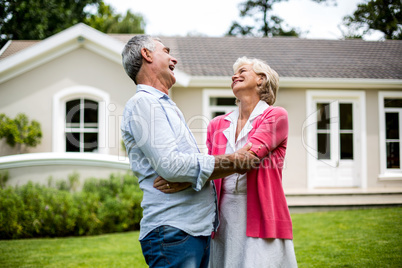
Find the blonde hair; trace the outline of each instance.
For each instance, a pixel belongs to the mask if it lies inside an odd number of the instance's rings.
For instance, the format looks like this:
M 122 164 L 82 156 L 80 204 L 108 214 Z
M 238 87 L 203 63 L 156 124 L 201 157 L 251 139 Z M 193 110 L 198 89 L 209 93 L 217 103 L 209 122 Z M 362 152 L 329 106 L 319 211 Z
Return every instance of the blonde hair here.
M 236 73 L 238 69 L 244 65 L 252 65 L 252 70 L 258 75 L 263 75 L 263 80 L 262 84 L 258 87 L 258 91 L 260 99 L 264 101 L 270 105 L 274 104 L 276 100 L 276 95 L 279 88 L 279 76 L 276 71 L 271 68 L 268 64 L 261 60 L 254 58 L 250 59 L 246 57 L 241 57 L 236 60 L 233 66 L 234 73 Z M 240 102 L 236 99 L 236 103 Z

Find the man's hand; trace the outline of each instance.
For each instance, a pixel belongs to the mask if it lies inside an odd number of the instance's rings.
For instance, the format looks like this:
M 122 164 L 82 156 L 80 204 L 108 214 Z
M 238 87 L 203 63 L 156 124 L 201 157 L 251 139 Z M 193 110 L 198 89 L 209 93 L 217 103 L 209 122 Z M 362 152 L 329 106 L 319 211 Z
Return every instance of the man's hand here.
M 260 162 L 260 160 L 255 154 L 252 150 L 251 152 L 250 150 L 253 144 L 249 143 L 242 148 L 238 150 L 233 154 L 234 156 L 234 166 L 237 174 L 238 173 L 243 174 L 252 169 L 253 169 L 257 168 Z
M 249 142 L 248 144 L 234 153 L 230 154 L 222 155 L 215 155 L 215 165 L 214 170 L 209 179 L 209 180 L 213 180 L 225 177 L 232 174 L 237 173 L 243 174 L 252 169 L 258 168 L 260 160 L 253 152 L 249 151 L 253 145 Z
M 177 182 L 170 182 L 159 176 L 155 179 L 153 186 L 155 188 L 160 191 L 164 193 L 175 193 L 183 190 L 186 189 L 192 185 L 191 183 L 187 182 L 181 182 L 183 183 Z

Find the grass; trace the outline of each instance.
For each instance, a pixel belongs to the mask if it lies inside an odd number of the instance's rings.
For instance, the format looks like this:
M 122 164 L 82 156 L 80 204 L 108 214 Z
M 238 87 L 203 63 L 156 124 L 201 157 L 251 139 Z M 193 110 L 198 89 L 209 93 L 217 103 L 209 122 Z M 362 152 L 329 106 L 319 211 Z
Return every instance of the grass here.
M 294 230 L 294 241 L 296 256 L 298 261 L 299 267 L 402 267 L 402 207 L 394 208 L 338 211 L 304 214 L 296 214 L 292 215 Z
M 402 207 L 390 208 L 342 211 L 292 214 L 294 229 L 294 244 L 299 267 L 402 267 L 402 245 L 401 241 L 402 229 Z M 87 237 L 48 239 L 0 240 L 0 267 L 133 267 L 137 268 L 146 267 L 138 240 L 138 232 L 124 233 Z

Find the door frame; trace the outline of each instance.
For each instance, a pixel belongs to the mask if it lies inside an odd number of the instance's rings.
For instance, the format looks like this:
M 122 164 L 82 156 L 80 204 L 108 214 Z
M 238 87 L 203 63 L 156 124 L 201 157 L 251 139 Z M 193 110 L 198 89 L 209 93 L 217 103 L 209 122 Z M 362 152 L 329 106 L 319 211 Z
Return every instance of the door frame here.
M 315 189 L 315 182 L 312 175 L 315 167 L 314 165 L 316 152 L 308 145 L 313 143 L 315 132 L 314 128 L 310 127 L 316 119 L 314 115 L 315 115 L 316 110 L 313 103 L 322 98 L 333 98 L 339 100 L 349 100 L 353 99 L 359 103 L 359 108 L 358 110 L 360 123 L 358 121 L 359 130 L 357 134 L 361 142 L 359 150 L 355 153 L 360 155 L 360 180 L 359 184 L 360 188 L 367 188 L 367 164 L 366 121 L 366 108 L 365 91 L 355 90 L 306 90 L 306 119 L 302 128 L 302 139 L 303 145 L 306 150 L 307 164 L 307 189 Z

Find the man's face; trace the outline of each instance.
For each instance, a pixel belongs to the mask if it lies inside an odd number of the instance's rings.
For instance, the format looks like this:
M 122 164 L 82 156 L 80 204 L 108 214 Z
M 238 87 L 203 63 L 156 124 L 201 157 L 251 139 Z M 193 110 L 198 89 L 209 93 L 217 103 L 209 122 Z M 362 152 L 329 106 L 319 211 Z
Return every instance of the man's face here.
M 177 60 L 169 54 L 171 50 L 167 47 L 166 47 L 161 43 L 157 41 L 154 41 L 156 45 L 156 49 L 152 52 L 153 58 L 154 70 L 157 75 L 159 80 L 163 84 L 169 89 L 171 88 L 176 81 L 174 74 L 174 70 L 176 63 L 177 65 Z

